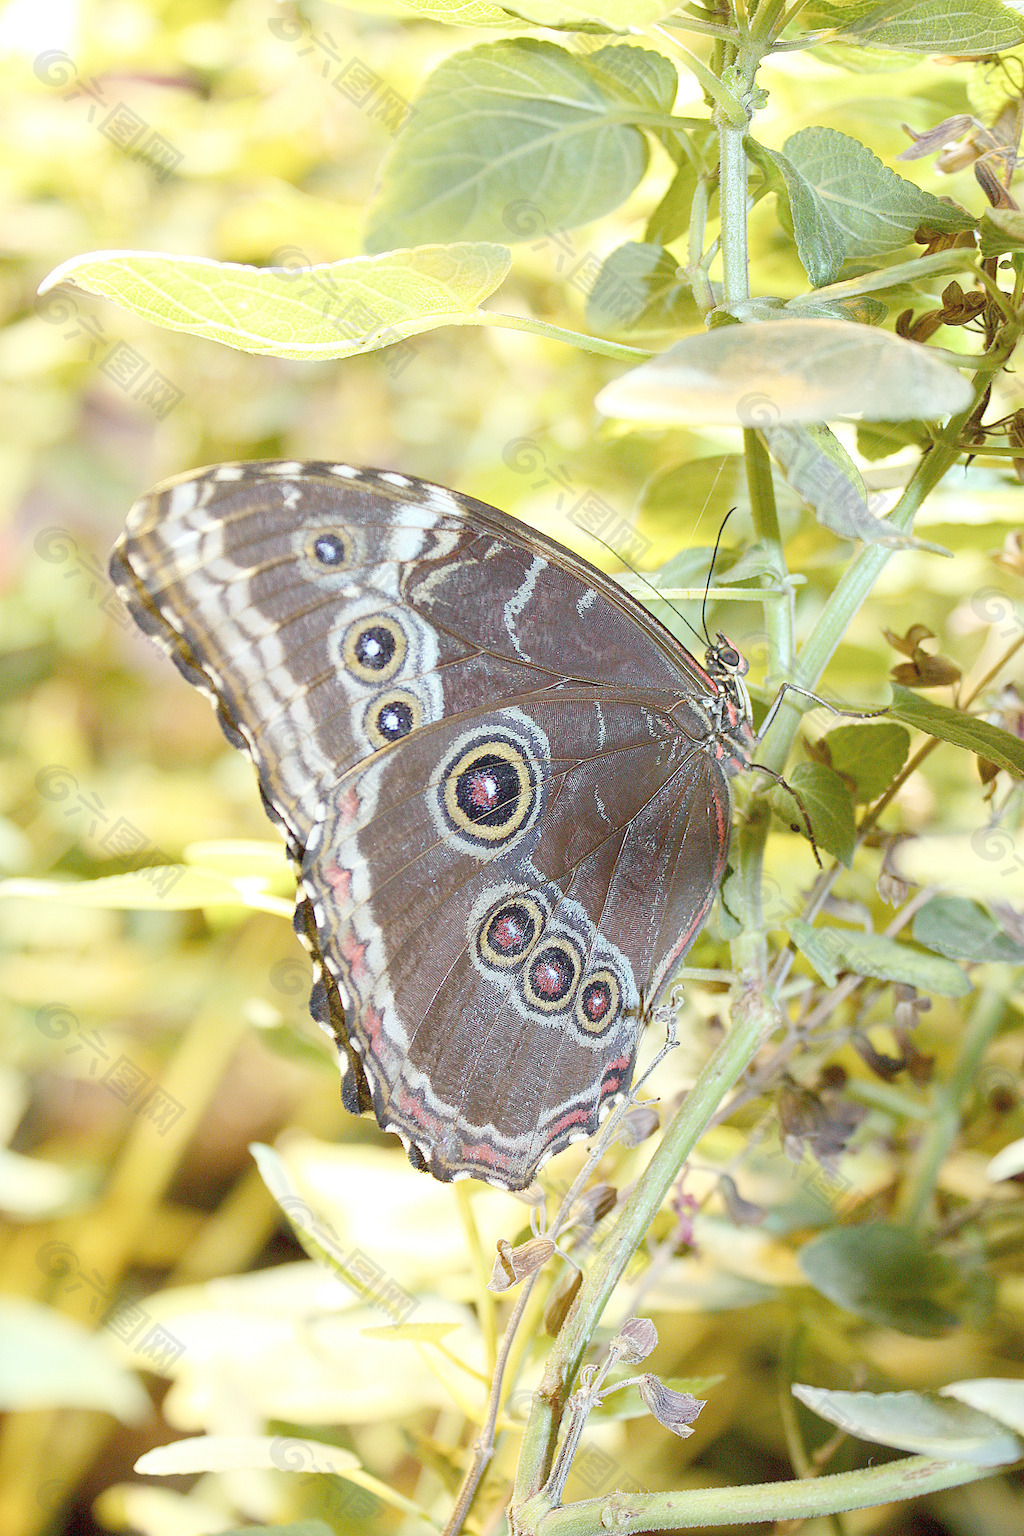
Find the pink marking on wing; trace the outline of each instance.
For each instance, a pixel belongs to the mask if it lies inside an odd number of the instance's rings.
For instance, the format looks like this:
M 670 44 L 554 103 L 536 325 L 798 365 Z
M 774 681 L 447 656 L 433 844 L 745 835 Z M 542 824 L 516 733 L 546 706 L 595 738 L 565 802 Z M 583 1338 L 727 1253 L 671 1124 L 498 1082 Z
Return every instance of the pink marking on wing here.
M 366 943 L 357 941 L 352 933 L 347 933 L 341 938 L 340 945 L 341 954 L 348 965 L 351 977 L 355 981 L 361 981 L 365 979 L 368 973 L 364 961 L 365 954 L 368 947 Z
M 350 895 L 352 869 L 342 868 L 336 864 L 331 864 L 324 869 L 324 878 L 341 899 L 347 900 Z
M 359 808 L 359 797 L 355 786 L 350 786 L 339 798 L 337 805 L 341 825 L 347 825 L 356 819 Z

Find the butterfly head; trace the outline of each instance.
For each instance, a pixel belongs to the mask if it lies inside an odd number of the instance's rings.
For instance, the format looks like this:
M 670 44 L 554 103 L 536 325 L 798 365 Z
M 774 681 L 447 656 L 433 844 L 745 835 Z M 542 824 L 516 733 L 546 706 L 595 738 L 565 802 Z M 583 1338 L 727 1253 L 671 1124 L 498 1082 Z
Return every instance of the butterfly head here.
M 715 709 L 715 738 L 726 738 L 727 752 L 729 746 L 740 748 L 740 756 L 736 761 L 737 767 L 742 765 L 742 759 L 753 735 L 751 700 L 744 679 L 749 669 L 749 663 L 740 651 L 722 632 L 718 632 L 713 643 L 708 646 L 705 657 L 705 669 L 716 688 Z

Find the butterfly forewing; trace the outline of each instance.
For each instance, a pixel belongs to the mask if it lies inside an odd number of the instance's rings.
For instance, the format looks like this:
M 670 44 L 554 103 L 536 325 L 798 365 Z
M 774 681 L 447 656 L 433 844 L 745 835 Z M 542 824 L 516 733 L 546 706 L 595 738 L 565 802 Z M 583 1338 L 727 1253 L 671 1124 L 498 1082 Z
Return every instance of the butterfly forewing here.
M 706 703 L 717 687 L 684 649 L 607 577 L 499 511 L 424 482 L 337 465 L 288 463 L 220 466 L 161 486 L 133 509 L 111 563 L 115 582 L 139 623 L 167 649 L 186 677 L 212 697 L 229 738 L 253 756 L 266 805 L 282 826 L 301 874 L 296 926 L 322 968 L 310 1005 L 348 1059 L 345 1100 L 401 1134 L 414 1161 L 442 1179 L 471 1174 L 514 1189 L 526 1185 L 545 1156 L 595 1128 L 603 1104 L 628 1086 L 642 1021 L 661 983 L 703 923 L 725 864 L 730 793 Z

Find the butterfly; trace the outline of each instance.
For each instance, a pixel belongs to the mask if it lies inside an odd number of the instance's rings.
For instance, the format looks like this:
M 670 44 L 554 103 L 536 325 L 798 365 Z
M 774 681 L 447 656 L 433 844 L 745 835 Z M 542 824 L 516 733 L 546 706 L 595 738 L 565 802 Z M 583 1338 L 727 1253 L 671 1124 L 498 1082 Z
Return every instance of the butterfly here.
M 754 740 L 744 658 L 719 634 L 702 664 L 615 581 L 566 549 L 490 505 L 415 478 L 320 461 L 223 464 L 166 481 L 134 505 L 111 558 L 111 577 L 135 619 L 214 705 L 227 738 L 253 758 L 266 811 L 283 832 L 298 878 L 295 928 L 314 958 L 311 1012 L 338 1045 L 344 1105 L 400 1135 L 413 1164 L 441 1180 L 472 1176 L 511 1190 L 525 1187 L 547 1156 L 594 1132 L 605 1109 L 629 1090 L 639 1038 L 652 1006 L 705 921 L 727 864 L 731 817 L 730 776 L 747 764 Z

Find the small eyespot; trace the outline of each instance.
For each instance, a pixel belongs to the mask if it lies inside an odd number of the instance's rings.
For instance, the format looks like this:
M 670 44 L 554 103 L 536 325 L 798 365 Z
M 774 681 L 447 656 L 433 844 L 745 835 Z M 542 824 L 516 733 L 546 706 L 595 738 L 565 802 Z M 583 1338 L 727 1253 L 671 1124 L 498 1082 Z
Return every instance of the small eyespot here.
M 401 739 L 422 723 L 424 715 L 422 701 L 410 690 L 398 689 L 376 698 L 371 702 L 364 716 L 364 727 L 367 736 L 373 745 L 380 747 Z
M 575 1008 L 577 1023 L 587 1034 L 600 1034 L 613 1024 L 621 1011 L 621 989 L 618 979 L 612 970 L 604 968 L 588 976 L 580 986 Z
M 337 567 L 346 564 L 348 552 L 345 538 L 342 534 L 335 532 L 322 532 L 312 540 L 311 551 L 317 562 L 326 567 Z
M 387 681 L 399 671 L 405 660 L 407 648 L 406 634 L 398 622 L 387 614 L 375 614 L 359 619 L 349 626 L 342 643 L 341 654 L 345 669 L 361 682 L 376 683 Z

